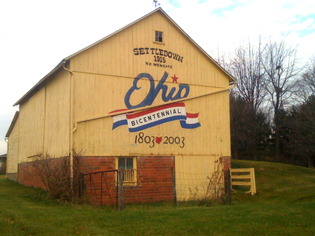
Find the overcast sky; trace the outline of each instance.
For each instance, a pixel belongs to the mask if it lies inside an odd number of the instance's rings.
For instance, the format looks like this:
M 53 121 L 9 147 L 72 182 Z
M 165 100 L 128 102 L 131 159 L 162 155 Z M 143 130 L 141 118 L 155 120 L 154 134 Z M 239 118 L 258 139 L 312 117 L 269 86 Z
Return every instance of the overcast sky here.
M 0 132 L 0 154 L 6 153 L 6 145 L 4 138 L 15 112 L 19 108 L 12 105 L 20 98 L 63 59 L 154 10 L 153 0 L 0 0 Z M 227 54 L 244 41 L 250 40 L 254 43 L 260 37 L 276 40 L 283 38 L 292 45 L 298 47 L 299 55 L 302 62 L 315 55 L 315 0 L 309 0 L 159 0 L 160 5 L 167 14 L 207 52 L 215 58 L 220 54 Z

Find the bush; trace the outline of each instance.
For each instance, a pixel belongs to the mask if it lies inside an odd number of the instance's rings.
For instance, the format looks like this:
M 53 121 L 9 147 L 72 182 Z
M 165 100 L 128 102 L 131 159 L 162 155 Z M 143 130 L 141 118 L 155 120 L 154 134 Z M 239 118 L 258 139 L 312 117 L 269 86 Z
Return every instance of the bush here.
M 72 202 L 80 198 L 80 164 L 81 156 L 74 151 L 73 160 L 73 174 L 71 177 L 71 170 L 70 157 L 68 156 L 60 158 L 54 158 L 48 155 L 44 156 L 38 156 L 36 161 L 33 162 L 35 169 L 39 175 L 41 180 L 45 187 L 45 189 L 48 193 L 50 197 L 58 199 L 69 202 Z

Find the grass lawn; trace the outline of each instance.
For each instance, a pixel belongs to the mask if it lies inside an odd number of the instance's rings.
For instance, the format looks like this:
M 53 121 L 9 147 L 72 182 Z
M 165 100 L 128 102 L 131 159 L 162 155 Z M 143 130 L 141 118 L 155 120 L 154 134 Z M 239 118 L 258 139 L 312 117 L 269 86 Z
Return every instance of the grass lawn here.
M 5 179 L 4 175 L 0 177 L 0 235 L 315 235 L 315 170 L 299 167 L 274 163 L 243 161 L 233 161 L 233 167 L 254 167 L 256 172 L 257 195 L 252 197 L 245 194 L 240 190 L 233 194 L 233 203 L 229 205 L 215 205 L 210 207 L 193 205 L 180 205 L 176 207 L 170 204 L 127 205 L 124 211 L 81 205 L 70 205 L 47 199 L 41 190 L 25 187 Z

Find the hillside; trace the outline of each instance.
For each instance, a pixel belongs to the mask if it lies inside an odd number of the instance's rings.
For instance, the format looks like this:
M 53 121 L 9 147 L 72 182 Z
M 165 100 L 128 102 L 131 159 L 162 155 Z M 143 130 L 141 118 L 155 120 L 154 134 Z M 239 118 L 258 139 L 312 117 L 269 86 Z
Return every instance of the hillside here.
M 233 198 L 237 200 L 244 200 L 246 199 L 252 202 L 272 201 L 287 202 L 315 202 L 315 169 L 277 163 L 267 162 L 232 160 L 232 168 L 255 168 L 257 195 L 253 197 L 245 197 L 241 195 L 239 190 Z
M 41 190 L 25 187 L 5 179 L 4 176 L 0 176 L 0 235 L 116 235 L 257 235 L 315 235 L 315 170 L 293 166 L 274 163 L 243 161 L 233 161 L 233 167 L 254 167 L 256 171 L 257 195 L 252 197 L 245 194 L 243 189 L 233 193 L 233 203 L 229 205 L 217 205 L 207 206 L 201 205 L 176 206 L 168 204 L 127 205 L 126 209 L 122 211 L 84 205 L 71 205 L 48 199 Z

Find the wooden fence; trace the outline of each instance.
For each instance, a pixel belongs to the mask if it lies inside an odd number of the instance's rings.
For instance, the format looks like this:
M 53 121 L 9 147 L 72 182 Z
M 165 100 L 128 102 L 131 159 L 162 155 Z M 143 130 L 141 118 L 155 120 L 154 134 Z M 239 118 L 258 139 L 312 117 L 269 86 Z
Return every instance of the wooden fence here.
M 230 169 L 231 177 L 231 186 L 249 186 L 250 188 L 250 190 L 246 193 L 250 193 L 252 195 L 254 195 L 256 193 L 256 189 L 255 174 L 254 168 L 238 168 L 236 169 Z

